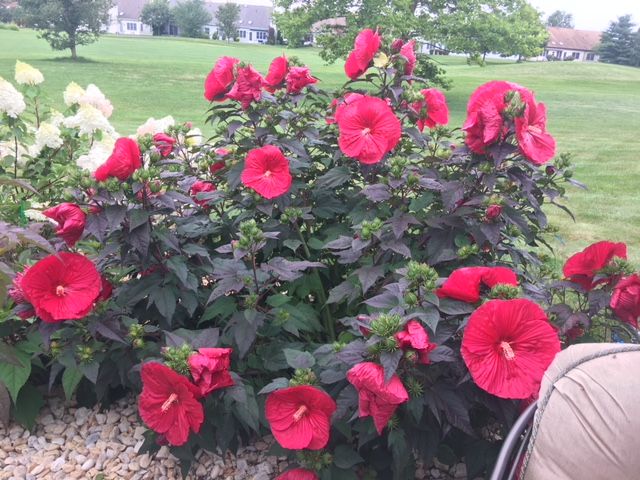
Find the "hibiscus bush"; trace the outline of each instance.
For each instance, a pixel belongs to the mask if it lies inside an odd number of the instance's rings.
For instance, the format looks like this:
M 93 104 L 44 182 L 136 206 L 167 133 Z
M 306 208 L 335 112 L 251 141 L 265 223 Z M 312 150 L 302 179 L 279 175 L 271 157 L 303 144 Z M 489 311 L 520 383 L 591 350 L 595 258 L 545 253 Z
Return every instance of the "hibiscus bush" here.
M 602 241 L 568 260 L 561 280 L 545 260 L 549 228 L 543 207 L 558 205 L 572 179 L 568 156 L 556 155 L 554 138 L 546 131 L 546 109 L 525 86 L 495 80 L 479 87 L 471 97 L 462 133 L 448 128 L 446 95 L 415 74 L 421 71 L 412 41 L 385 39 L 375 30 L 361 32 L 344 66 L 348 80 L 339 92 L 325 92 L 308 67 L 285 55 L 274 59 L 265 77 L 240 59 L 221 57 L 203 82 L 211 134 L 207 141 L 190 123 L 151 119 L 130 137 L 120 137 L 108 126 L 105 97 L 71 84 L 64 95 L 70 111 L 42 116 L 36 82 L 17 81 L 23 92 L 0 79 L 1 140 L 5 141 L 1 187 L 15 199 L 2 211 L 2 277 L 9 290 L 4 302 L 0 374 L 17 419 L 28 422 L 41 403 L 40 391 L 62 385 L 66 397 L 106 405 L 126 391 L 137 392 L 140 418 L 149 428 L 145 452 L 169 445 L 187 473 L 198 449 L 225 452 L 268 432 L 276 438 L 273 453 L 289 456 L 292 469 L 279 478 L 337 479 L 412 478 L 416 462 L 452 464 L 464 456 L 470 478 L 490 470 L 502 438 L 524 403 L 535 400 L 543 372 L 563 345 L 591 338 L 633 340 L 640 310 L 640 281 L 627 264 L 625 245 Z M 44 167 L 60 174 L 47 184 Z M 58 129 L 39 134 L 46 122 Z

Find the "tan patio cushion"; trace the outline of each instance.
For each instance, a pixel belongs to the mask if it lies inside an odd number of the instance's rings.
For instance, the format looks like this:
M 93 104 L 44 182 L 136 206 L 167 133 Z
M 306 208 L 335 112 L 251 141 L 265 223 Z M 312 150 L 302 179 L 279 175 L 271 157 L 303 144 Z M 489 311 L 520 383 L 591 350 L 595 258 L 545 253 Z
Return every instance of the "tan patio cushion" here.
M 640 345 L 608 344 L 583 344 L 572 346 L 559 353 L 543 378 L 539 400 L 539 407 L 536 413 L 532 435 L 522 469 L 524 480 L 636 480 L 640 478 Z

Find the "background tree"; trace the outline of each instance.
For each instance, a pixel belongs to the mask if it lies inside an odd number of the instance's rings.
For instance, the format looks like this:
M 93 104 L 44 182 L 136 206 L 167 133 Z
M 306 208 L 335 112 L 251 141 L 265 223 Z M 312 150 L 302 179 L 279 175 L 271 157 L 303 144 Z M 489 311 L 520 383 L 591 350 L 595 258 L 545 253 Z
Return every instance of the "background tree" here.
M 611 22 L 607 30 L 602 34 L 601 43 L 598 51 L 602 62 L 624 65 L 638 66 L 637 62 L 638 56 L 638 46 L 637 33 L 632 32 L 635 25 L 631 20 L 631 15 L 624 15 Z
M 171 21 L 172 16 L 168 0 L 151 0 L 149 3 L 145 4 L 142 10 L 140 19 L 144 23 L 151 26 L 153 31 L 153 36 L 161 35 L 165 32 L 167 24 Z
M 228 41 L 233 40 L 237 35 L 237 25 L 240 15 L 241 7 L 234 3 L 224 3 L 219 6 L 216 15 L 218 23 L 218 29 L 222 38 L 226 39 Z
M 41 38 L 45 39 L 54 50 L 63 50 L 70 49 L 72 58 L 77 59 L 77 46 L 91 43 L 96 41 L 99 35 L 101 27 L 108 22 L 109 15 L 108 11 L 112 5 L 112 0 L 20 0 L 19 5 L 21 18 L 24 23 L 38 30 Z
M 549 27 L 554 27 L 569 28 L 573 29 L 574 27 L 573 15 L 565 11 L 557 10 L 550 14 L 545 25 Z
M 0 22 L 7 23 L 12 22 L 14 18 L 14 8 L 9 6 L 9 0 L 0 0 Z
M 541 19 L 541 13 L 525 1 L 521 1 L 519 6 L 506 19 L 506 36 L 500 53 L 506 56 L 516 55 L 520 59 L 538 56 L 544 52 L 544 47 L 549 37 L 548 32 Z
M 203 0 L 186 0 L 179 3 L 174 7 L 172 12 L 174 20 L 180 31 L 181 36 L 198 38 L 203 36 L 202 28 L 211 21 L 212 17 L 205 7 Z

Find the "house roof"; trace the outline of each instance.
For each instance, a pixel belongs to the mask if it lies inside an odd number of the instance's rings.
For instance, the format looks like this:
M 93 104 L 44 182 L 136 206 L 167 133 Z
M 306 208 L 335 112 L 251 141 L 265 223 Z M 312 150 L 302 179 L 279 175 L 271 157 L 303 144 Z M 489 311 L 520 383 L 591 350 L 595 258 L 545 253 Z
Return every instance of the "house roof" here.
M 324 31 L 331 30 L 342 30 L 346 28 L 346 17 L 336 17 L 320 20 L 312 24 L 311 31 L 317 33 Z
M 547 48 L 553 48 L 573 50 L 593 51 L 600 42 L 602 33 L 595 31 L 580 30 L 556 27 L 548 27 L 549 39 L 547 43 Z
M 114 5 L 118 10 L 118 18 L 123 18 L 128 19 L 139 20 L 142 10 L 144 6 L 148 0 L 115 0 Z
M 271 23 L 272 11 L 272 7 L 256 5 L 248 5 L 237 2 L 241 7 L 238 24 L 238 28 L 265 30 L 269 30 Z M 217 24 L 216 15 L 218 8 L 225 2 L 205 2 L 205 6 L 212 16 L 212 24 Z

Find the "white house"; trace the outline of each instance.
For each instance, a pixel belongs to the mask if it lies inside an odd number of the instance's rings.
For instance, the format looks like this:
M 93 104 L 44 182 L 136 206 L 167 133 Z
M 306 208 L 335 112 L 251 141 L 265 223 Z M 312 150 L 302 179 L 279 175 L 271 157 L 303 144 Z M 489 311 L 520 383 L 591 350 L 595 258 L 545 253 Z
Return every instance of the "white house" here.
M 545 57 L 560 60 L 591 61 L 598 61 L 599 57 L 596 51 L 597 47 L 600 42 L 602 33 L 595 31 L 578 30 L 574 29 L 555 27 L 548 27 L 549 39 L 545 47 L 544 53 Z
M 139 35 L 153 35 L 151 26 L 142 23 L 140 17 L 143 7 L 147 2 L 147 0 L 116 0 L 113 6 L 109 11 L 109 23 L 106 27 L 106 32 L 114 34 Z

